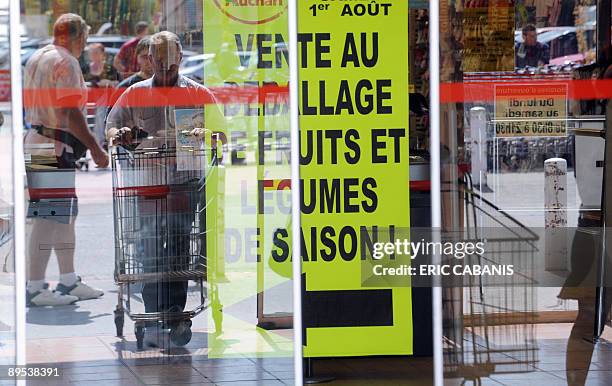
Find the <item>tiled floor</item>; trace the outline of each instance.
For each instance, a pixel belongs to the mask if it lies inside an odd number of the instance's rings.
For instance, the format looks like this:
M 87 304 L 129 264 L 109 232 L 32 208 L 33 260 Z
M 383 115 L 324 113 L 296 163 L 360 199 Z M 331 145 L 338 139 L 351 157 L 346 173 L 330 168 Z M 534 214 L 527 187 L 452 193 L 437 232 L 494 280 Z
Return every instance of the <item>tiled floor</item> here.
M 224 359 L 209 359 L 203 356 L 191 355 L 184 355 L 175 352 L 156 355 L 148 353 L 138 356 L 110 359 L 88 360 L 78 360 L 57 362 L 39 363 L 38 365 L 60 367 L 60 377 L 56 379 L 28 381 L 28 385 L 43 385 L 47 386 L 72 385 L 180 385 L 186 384 L 195 385 L 247 385 L 251 384 L 264 385 L 292 385 L 293 381 L 292 363 L 290 359 L 267 359 L 263 362 L 255 359 L 242 358 Z
M 30 341 L 28 347 L 29 364 L 56 366 L 61 367 L 61 377 L 53 380 L 28 381 L 28 385 L 54 386 L 59 385 L 226 385 L 234 386 L 265 385 L 293 385 L 293 363 L 291 358 L 249 358 L 238 355 L 232 358 L 210 359 L 206 348 L 137 351 L 133 341 L 104 336 L 91 337 L 40 339 Z M 577 342 L 568 352 L 568 339 L 572 324 L 533 325 L 534 339 L 521 346 L 516 346 L 513 336 L 500 333 L 502 329 L 490 328 L 488 342 L 477 335 L 477 345 L 467 344 L 461 355 L 461 362 L 451 363 L 452 356 L 446 356 L 445 368 L 446 374 L 445 385 L 544 386 L 555 385 L 612 385 L 612 344 L 608 343 L 612 335 L 607 329 L 601 342 L 594 345 L 587 341 Z M 424 386 L 432 384 L 432 358 L 380 357 L 376 358 L 353 358 L 321 359 L 314 362 L 315 376 L 336 378 L 328 385 L 383 386 L 399 385 Z
M 482 385 L 533 386 L 566 385 L 570 386 L 597 385 L 612 385 L 612 345 L 610 341 L 612 337 L 610 330 L 606 329 L 600 341 L 594 344 L 583 339 L 577 339 L 569 346 L 568 342 L 573 324 L 545 324 L 533 326 L 533 340 L 523 341 L 523 345 L 512 345 L 510 341 L 515 339 L 517 335 L 499 333 L 504 328 L 516 334 L 518 327 L 506 326 L 489 329 L 490 338 L 488 347 L 483 346 L 483 340 L 473 349 L 463 352 L 467 368 L 471 367 L 473 372 L 480 368 Z M 449 376 L 445 384 L 450 385 L 460 385 L 465 378 L 459 375 L 466 375 L 468 371 L 454 375 L 454 379 Z M 495 355 L 486 355 L 493 351 Z

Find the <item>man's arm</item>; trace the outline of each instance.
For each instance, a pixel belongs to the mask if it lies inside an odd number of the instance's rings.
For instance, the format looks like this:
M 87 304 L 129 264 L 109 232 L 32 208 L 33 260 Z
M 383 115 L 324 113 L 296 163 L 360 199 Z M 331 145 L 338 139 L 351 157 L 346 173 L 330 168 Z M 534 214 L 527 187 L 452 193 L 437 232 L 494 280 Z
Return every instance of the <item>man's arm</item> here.
M 67 107 L 63 109 L 70 132 L 85 146 L 90 150 L 95 163 L 100 167 L 104 168 L 108 166 L 108 157 L 107 155 L 97 142 L 87 125 L 86 119 L 82 111 L 76 107 Z M 63 98 L 59 102 L 65 106 L 74 106 L 70 102 L 70 98 Z
M 123 63 L 123 57 L 125 53 L 124 47 L 121 47 L 118 53 L 117 54 L 114 58 L 113 63 L 113 67 L 121 74 L 125 73 L 126 69 L 126 68 Z
M 135 135 L 131 129 L 134 125 L 134 120 L 132 116 L 132 110 L 128 102 L 129 90 L 124 91 L 114 104 L 107 117 L 105 128 L 105 134 L 106 138 L 110 143 L 127 145 L 132 143 Z

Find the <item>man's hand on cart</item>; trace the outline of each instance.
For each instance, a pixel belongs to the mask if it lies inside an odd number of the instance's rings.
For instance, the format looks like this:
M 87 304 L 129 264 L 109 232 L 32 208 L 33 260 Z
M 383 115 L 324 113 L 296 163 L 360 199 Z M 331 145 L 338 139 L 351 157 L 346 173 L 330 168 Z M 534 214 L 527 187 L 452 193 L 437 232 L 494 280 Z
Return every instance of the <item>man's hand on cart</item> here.
M 203 142 L 212 147 L 212 130 L 196 127 L 190 130 L 184 130 L 180 133 L 184 135 L 184 136 L 198 140 Z
M 134 138 L 131 128 L 127 127 L 120 128 L 110 128 L 107 132 L 107 139 L 110 145 L 127 145 L 131 144 Z
M 203 128 L 197 128 L 197 127 L 190 130 L 186 130 L 182 131 L 182 134 L 189 137 L 193 137 L 199 139 L 204 139 L 207 134 L 211 132 L 210 130 Z
M 110 146 L 117 145 L 127 146 L 132 145 L 136 145 L 140 139 L 145 138 L 149 135 L 146 131 L 136 126 L 131 128 L 123 126 L 125 127 L 118 128 L 114 127 L 107 130 L 106 137 L 108 142 Z
M 100 147 L 98 146 L 90 150 L 93 160 L 96 164 L 98 168 L 104 168 L 108 167 L 109 163 L 109 158 L 108 154 Z

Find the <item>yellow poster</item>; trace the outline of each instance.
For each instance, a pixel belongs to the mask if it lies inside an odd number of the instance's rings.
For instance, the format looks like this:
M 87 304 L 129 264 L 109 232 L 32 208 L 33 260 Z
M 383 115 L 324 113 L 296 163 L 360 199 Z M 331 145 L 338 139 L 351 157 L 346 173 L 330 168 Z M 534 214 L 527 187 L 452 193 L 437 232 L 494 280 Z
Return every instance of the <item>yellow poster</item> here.
M 396 236 L 406 238 L 410 223 L 409 211 L 408 118 L 408 3 L 404 1 L 360 2 L 334 2 L 309 0 L 298 2 L 299 93 L 301 144 L 301 177 L 303 182 L 302 229 L 304 244 L 303 267 L 306 291 L 303 313 L 318 309 L 317 298 L 330 302 L 337 308 L 335 320 L 322 321 L 320 317 L 305 315 L 305 320 L 318 327 L 306 329 L 304 353 L 307 357 L 353 355 L 395 355 L 412 353 L 412 322 L 410 288 L 388 288 L 364 287 L 361 282 L 361 260 L 369 257 L 368 241 L 397 229 Z M 367 312 L 371 308 L 379 311 Z
M 271 191 L 266 186 L 268 181 L 290 179 L 289 148 L 289 120 L 287 96 L 287 86 L 289 75 L 287 42 L 287 5 L 282 1 L 205 0 L 203 4 L 204 84 L 215 92 L 222 108 L 207 106 L 205 114 L 206 127 L 219 132 L 223 159 L 216 171 L 221 172 L 207 187 L 207 255 L 212 312 L 208 327 L 215 332 L 209 342 L 209 357 L 223 357 L 238 355 L 271 356 L 293 356 L 293 340 L 291 334 L 281 329 L 270 329 L 264 318 L 291 320 L 292 307 L 290 263 L 288 274 L 278 274 L 269 265 L 275 230 L 287 228 L 291 217 L 290 190 Z
M 376 355 L 404 355 L 412 353 L 412 315 L 410 287 L 376 287 L 362 285 L 362 260 L 371 258 L 371 242 L 390 237 L 407 238 L 410 224 L 408 145 L 408 3 L 398 0 L 379 2 L 339 2 L 306 0 L 298 3 L 298 30 L 300 134 L 302 241 L 304 336 L 304 356 L 309 357 Z M 206 86 L 234 88 L 247 98 L 223 106 L 227 127 L 225 133 L 230 149 L 224 159 L 236 172 L 226 169 L 228 184 L 255 194 L 246 193 L 230 219 L 226 208 L 224 252 L 214 255 L 217 260 L 242 249 L 239 259 L 248 260 L 248 250 L 256 251 L 258 290 L 272 291 L 291 277 L 291 240 L 289 166 L 288 141 L 289 123 L 286 97 L 279 96 L 288 83 L 287 20 L 286 2 L 278 1 L 205 1 L 204 48 L 215 57 L 204 71 Z M 238 215 L 249 226 L 229 232 L 242 234 L 241 240 L 257 240 L 257 245 L 237 245 L 226 230 Z M 264 91 L 266 99 L 249 98 L 249 86 Z M 250 205 L 257 207 L 257 219 L 247 216 L 244 209 Z M 225 263 L 229 280 L 238 265 Z M 279 95 L 266 92 L 278 86 Z

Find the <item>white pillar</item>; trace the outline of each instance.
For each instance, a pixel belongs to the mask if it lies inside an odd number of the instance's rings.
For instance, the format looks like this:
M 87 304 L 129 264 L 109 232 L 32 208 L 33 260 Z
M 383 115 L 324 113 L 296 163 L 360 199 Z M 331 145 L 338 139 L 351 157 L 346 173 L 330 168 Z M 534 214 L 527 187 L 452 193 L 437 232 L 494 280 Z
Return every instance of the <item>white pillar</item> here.
M 12 170 L 13 176 L 13 210 L 14 216 L 13 239 L 15 266 L 15 309 L 15 327 L 16 333 L 15 342 L 15 365 L 20 366 L 26 365 L 26 275 L 25 247 L 26 243 L 25 222 L 25 200 L 24 195 L 25 173 L 23 146 L 22 86 L 21 67 L 21 42 L 19 33 L 9 33 L 11 87 L 12 154 L 13 160 Z M 9 0 L 9 31 L 20 31 L 20 0 Z M 26 385 L 26 379 L 18 379 L 16 385 Z
M 290 155 L 291 175 L 291 190 L 292 206 L 291 210 L 292 230 L 291 238 L 292 246 L 292 256 L 296 257 L 301 255 L 301 242 L 300 238 L 301 226 L 301 209 L 300 182 L 300 147 L 299 143 L 300 135 L 299 127 L 298 80 L 298 17 L 297 0 L 290 0 L 288 4 L 288 27 L 290 64 L 289 69 L 290 81 L 289 79 L 290 127 L 291 151 Z M 294 386 L 303 386 L 303 374 L 302 315 L 302 259 L 293 257 L 292 262 L 293 327 L 293 346 Z
M 552 158 L 545 161 L 544 165 L 545 177 L 545 269 L 548 271 L 565 271 L 570 269 L 568 255 L 567 209 L 567 164 L 565 159 L 557 158 Z
M 441 161 L 440 148 L 441 141 L 440 106 L 440 2 L 435 0 L 429 0 L 429 88 L 430 92 L 429 99 L 430 134 L 429 139 L 430 158 L 431 204 L 431 214 L 432 242 L 439 242 L 441 238 L 440 234 L 437 230 L 441 229 L 442 223 Z M 443 323 L 443 300 L 440 276 L 435 275 L 432 281 L 432 306 L 433 386 L 444 386 Z M 442 261 L 440 255 L 436 253 L 434 247 L 434 252 L 431 258 L 431 264 L 438 264 Z
M 486 125 L 486 111 L 484 107 L 474 107 L 470 109 L 470 130 L 471 136 L 470 140 L 471 158 L 472 181 L 475 185 L 482 186 L 487 184 L 486 174 L 487 168 L 487 148 Z

